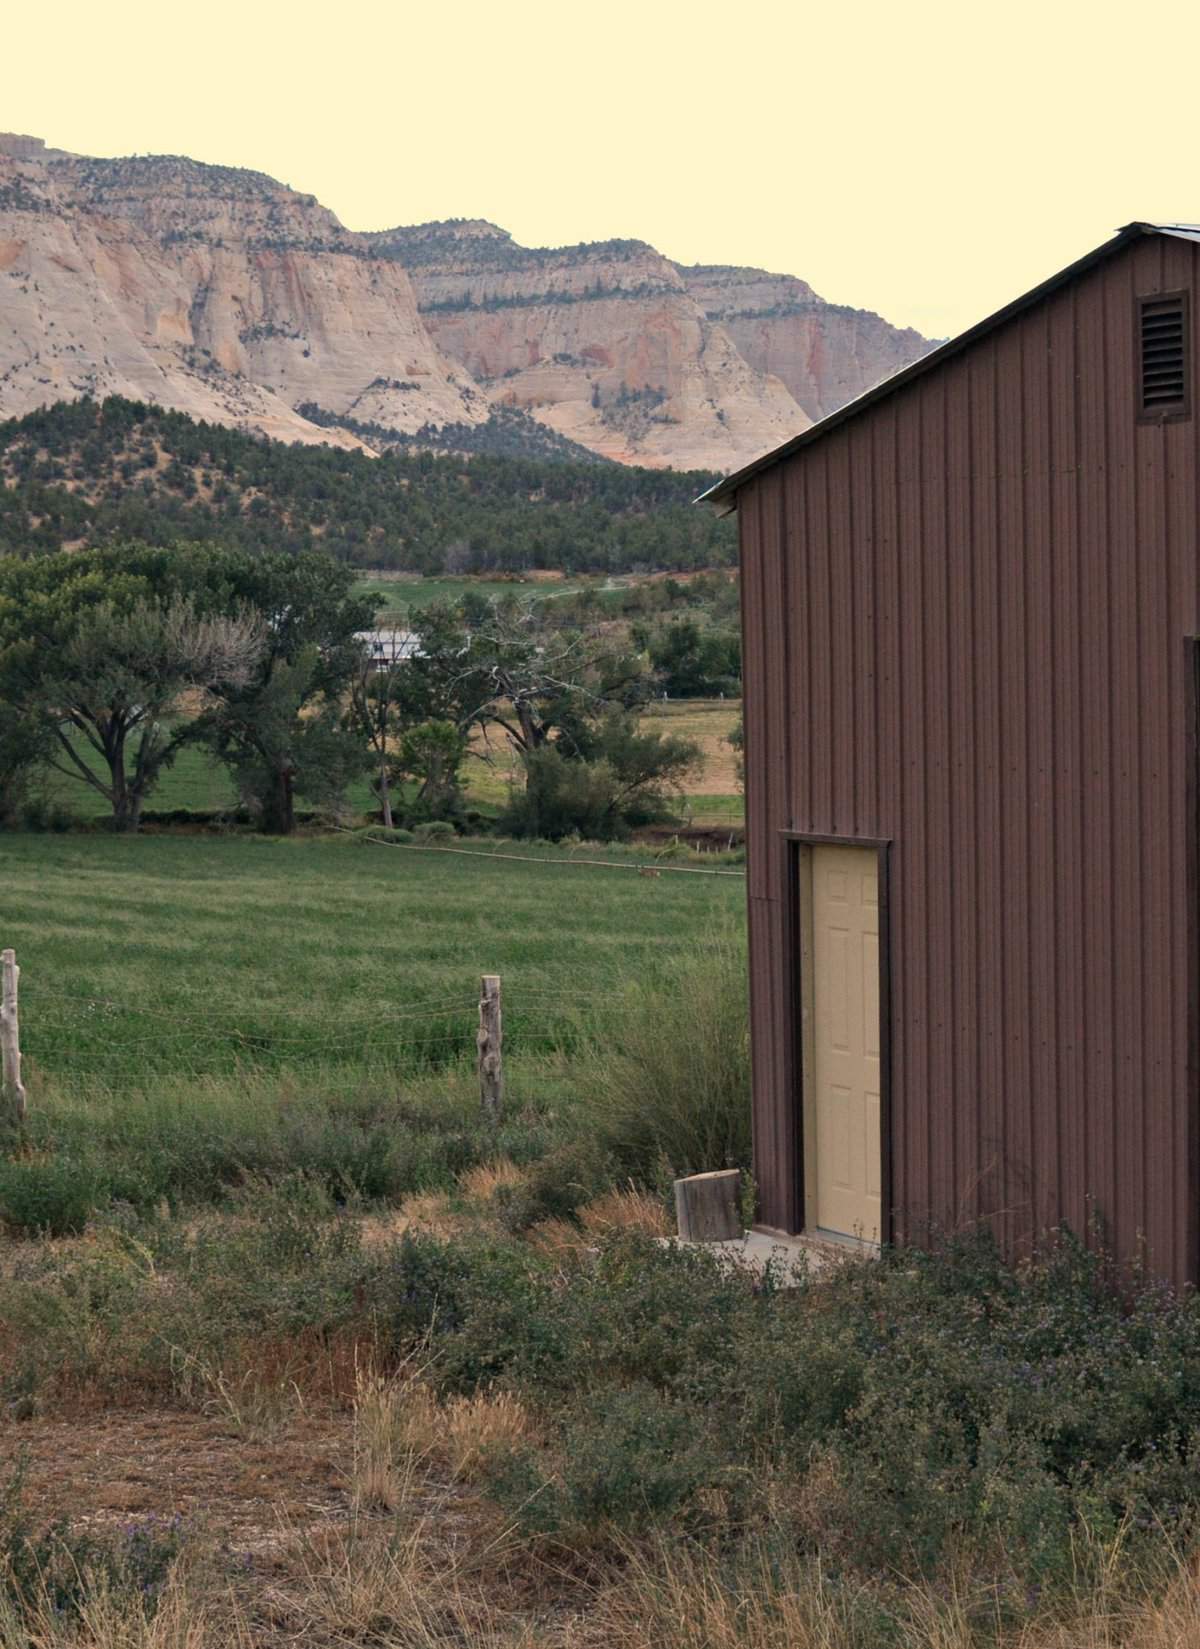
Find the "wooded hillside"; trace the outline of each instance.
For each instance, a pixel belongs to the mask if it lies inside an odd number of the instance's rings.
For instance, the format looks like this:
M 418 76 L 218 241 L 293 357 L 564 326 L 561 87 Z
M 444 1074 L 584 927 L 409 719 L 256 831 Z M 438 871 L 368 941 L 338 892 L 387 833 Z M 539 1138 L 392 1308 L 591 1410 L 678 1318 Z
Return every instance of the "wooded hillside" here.
M 120 397 L 64 403 L 0 425 L 0 553 L 26 554 L 133 539 L 159 544 L 185 540 L 289 551 L 318 547 L 352 564 L 432 573 L 557 568 L 577 572 L 684 570 L 732 564 L 737 550 L 734 529 L 692 501 L 714 477 L 702 472 L 679 472 L 479 454 L 467 457 L 391 451 L 379 457 L 321 447 L 289 446 Z

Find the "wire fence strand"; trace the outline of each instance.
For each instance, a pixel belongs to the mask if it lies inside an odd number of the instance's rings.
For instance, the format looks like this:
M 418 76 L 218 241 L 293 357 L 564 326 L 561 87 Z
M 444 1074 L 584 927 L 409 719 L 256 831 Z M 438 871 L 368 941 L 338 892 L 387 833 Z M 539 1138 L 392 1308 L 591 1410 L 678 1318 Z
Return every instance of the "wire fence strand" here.
M 60 1080 L 91 1078 L 115 1086 L 185 1077 L 236 1077 L 238 1073 L 283 1076 L 290 1070 L 314 1072 L 321 1067 L 342 1071 L 417 1073 L 438 1070 L 472 1059 L 477 1051 L 479 994 L 449 993 L 387 1011 L 329 1020 L 330 1007 L 307 1028 L 294 1017 L 280 1024 L 214 1024 L 212 1015 L 188 1014 L 30 982 L 23 990 L 23 1046 L 32 1070 Z M 634 1010 L 616 978 L 611 989 L 572 990 L 533 986 L 506 993 L 504 1007 L 506 1052 L 549 1056 L 566 1051 L 605 1026 L 616 1026 Z
M 408 852 L 441 853 L 559 868 L 569 866 L 631 870 L 644 875 L 667 873 L 709 876 L 732 876 L 744 880 L 746 871 L 739 869 L 671 865 L 658 860 L 636 861 L 606 861 L 585 857 L 546 858 L 533 855 L 522 855 L 496 851 L 435 846 L 431 844 L 401 843 L 374 836 L 361 836 L 357 838 L 373 845 L 398 848 Z M 333 826 L 347 834 L 356 835 L 354 831 L 342 826 Z

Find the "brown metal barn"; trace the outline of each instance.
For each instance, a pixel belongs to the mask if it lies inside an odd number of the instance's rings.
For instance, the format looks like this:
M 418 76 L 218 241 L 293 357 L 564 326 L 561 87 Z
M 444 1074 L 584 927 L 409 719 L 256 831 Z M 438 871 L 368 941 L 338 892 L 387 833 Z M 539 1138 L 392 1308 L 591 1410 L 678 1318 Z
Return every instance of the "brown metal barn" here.
M 1063 1220 L 1082 1233 L 1096 1217 L 1124 1257 L 1146 1247 L 1153 1270 L 1183 1283 L 1200 1271 L 1197 1094 L 1200 988 L 1197 852 L 1198 445 L 1193 400 L 1200 362 L 1191 322 L 1200 285 L 1200 228 L 1139 223 L 1008 307 L 711 491 L 709 501 L 739 511 L 743 600 L 755 1153 L 762 1223 L 778 1230 L 900 1241 L 988 1218 L 1012 1250 Z

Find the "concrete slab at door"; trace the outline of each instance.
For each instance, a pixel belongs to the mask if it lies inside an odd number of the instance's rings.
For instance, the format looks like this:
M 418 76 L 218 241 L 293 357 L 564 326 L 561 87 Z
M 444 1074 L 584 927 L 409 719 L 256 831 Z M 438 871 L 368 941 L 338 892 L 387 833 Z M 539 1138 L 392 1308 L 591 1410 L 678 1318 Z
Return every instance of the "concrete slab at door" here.
M 880 1235 L 882 1143 L 880 1129 L 881 1060 L 878 859 L 874 849 L 821 845 L 813 847 L 811 987 L 813 1038 L 812 1098 L 814 1106 L 816 1218 L 808 1223 L 823 1232 L 877 1244 Z

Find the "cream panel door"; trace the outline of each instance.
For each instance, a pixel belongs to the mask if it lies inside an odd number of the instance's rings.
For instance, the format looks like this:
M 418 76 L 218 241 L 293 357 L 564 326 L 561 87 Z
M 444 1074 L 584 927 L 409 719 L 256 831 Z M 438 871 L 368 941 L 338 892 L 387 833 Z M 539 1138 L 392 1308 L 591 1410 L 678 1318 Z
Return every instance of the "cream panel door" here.
M 871 849 L 818 845 L 812 849 L 812 922 L 811 985 L 816 1170 L 814 1177 L 817 1229 L 877 1243 L 881 1224 L 880 1036 L 878 884 L 877 854 Z

